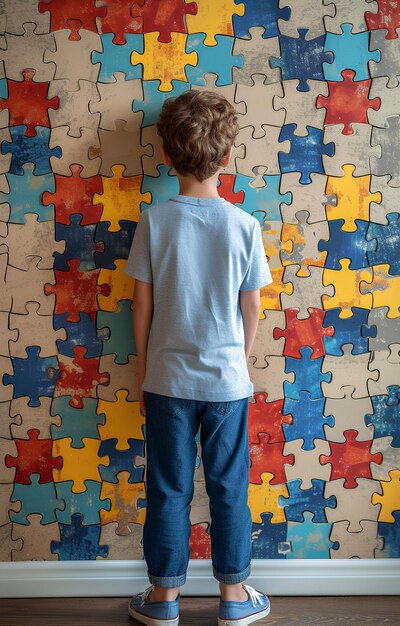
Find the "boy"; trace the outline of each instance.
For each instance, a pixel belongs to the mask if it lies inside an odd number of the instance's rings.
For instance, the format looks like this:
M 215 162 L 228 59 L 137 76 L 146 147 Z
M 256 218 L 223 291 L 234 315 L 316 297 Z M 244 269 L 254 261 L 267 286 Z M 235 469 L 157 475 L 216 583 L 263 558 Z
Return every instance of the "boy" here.
M 246 366 L 257 328 L 260 310 L 259 288 L 272 281 L 263 247 L 260 226 L 255 218 L 219 196 L 217 188 L 219 171 L 228 164 L 239 128 L 234 108 L 222 95 L 209 91 L 187 91 L 178 97 L 165 100 L 156 128 L 163 141 L 162 153 L 165 164 L 175 167 L 180 187 L 179 195 L 145 210 L 140 216 L 125 271 L 135 277 L 133 319 L 138 361 L 138 390 L 141 412 L 146 415 L 147 505 L 143 537 L 144 554 L 151 586 L 130 600 L 129 615 L 147 624 L 177 626 L 179 619 L 179 587 L 184 584 L 190 553 L 189 544 L 191 529 L 189 510 L 194 491 L 193 482 L 197 449 L 195 439 L 199 426 L 206 488 L 210 501 L 210 528 L 213 574 L 220 584 L 219 626 L 227 626 L 233 618 L 238 626 L 244 626 L 267 615 L 270 609 L 268 597 L 241 582 L 250 575 L 252 521 L 248 501 L 248 475 L 250 464 L 248 433 L 248 399 L 254 391 Z

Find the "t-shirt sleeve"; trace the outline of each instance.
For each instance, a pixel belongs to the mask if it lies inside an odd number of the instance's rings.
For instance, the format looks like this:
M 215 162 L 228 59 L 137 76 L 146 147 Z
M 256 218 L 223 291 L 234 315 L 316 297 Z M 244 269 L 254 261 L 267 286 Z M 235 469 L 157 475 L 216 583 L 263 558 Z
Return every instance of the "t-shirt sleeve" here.
M 261 229 L 258 222 L 256 222 L 253 233 L 253 240 L 248 268 L 241 285 L 240 291 L 249 291 L 258 289 L 271 283 L 272 279 L 262 240 Z
M 149 221 L 145 213 L 142 213 L 137 224 L 131 247 L 125 268 L 126 273 L 141 281 L 149 283 L 153 283 L 153 279 L 151 263 L 150 248 L 150 226 Z

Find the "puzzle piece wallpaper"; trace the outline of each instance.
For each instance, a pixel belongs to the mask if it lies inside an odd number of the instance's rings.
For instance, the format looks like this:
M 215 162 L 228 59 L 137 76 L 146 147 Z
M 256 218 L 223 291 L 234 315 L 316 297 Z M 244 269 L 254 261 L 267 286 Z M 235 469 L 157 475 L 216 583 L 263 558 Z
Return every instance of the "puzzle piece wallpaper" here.
M 210 89 L 224 94 L 237 109 L 240 127 L 231 162 L 220 175 L 219 194 L 259 220 L 274 283 L 262 289 L 259 326 L 248 365 L 255 391 L 249 402 L 249 503 L 253 520 L 253 558 L 266 559 L 398 558 L 400 541 L 400 134 L 400 9 L 397 1 L 286 0 L 172 1 L 142 0 L 25 0 L 3 0 L 0 9 L 0 404 L 1 560 L 143 559 L 142 532 L 146 514 L 145 418 L 140 414 L 136 388 L 136 349 L 131 319 L 134 282 L 123 270 L 141 212 L 179 192 L 174 172 L 162 164 L 155 123 L 164 99 L 191 89 Z M 198 453 L 191 515 L 191 558 L 211 559 L 210 520 L 198 432 Z

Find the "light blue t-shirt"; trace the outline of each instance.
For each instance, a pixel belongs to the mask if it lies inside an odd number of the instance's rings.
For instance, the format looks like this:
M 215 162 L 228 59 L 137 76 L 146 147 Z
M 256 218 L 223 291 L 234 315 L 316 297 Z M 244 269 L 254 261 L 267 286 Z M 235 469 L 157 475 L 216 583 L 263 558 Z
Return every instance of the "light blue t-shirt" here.
M 151 206 L 141 213 L 125 269 L 127 273 L 144 282 L 153 283 L 154 310 L 149 336 L 145 377 L 142 390 L 168 396 L 205 401 L 229 401 L 249 397 L 253 394 L 253 385 L 249 376 L 244 348 L 244 332 L 239 300 L 239 290 L 254 290 L 269 284 L 272 280 L 263 245 L 260 225 L 256 218 L 222 198 L 200 198 L 178 195 L 165 202 Z

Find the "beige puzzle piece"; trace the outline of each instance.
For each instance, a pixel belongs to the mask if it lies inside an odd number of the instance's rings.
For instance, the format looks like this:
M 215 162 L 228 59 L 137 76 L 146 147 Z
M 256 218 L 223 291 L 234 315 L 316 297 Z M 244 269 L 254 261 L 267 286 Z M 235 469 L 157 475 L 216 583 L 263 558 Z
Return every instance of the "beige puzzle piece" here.
M 35 82 L 48 82 L 53 80 L 55 71 L 54 65 L 47 65 L 44 61 L 44 55 L 49 54 L 54 54 L 56 49 L 55 37 L 55 33 L 39 34 L 36 30 L 36 23 L 28 22 L 26 18 L 22 26 L 23 35 L 16 35 L 7 33 L 0 45 L 0 61 L 4 61 L 5 72 L 8 80 L 23 81 L 22 70 L 29 68 L 35 68 Z
M 125 73 L 121 72 L 115 72 L 114 75 L 116 80 L 112 83 L 104 83 L 98 82 L 97 87 L 100 98 L 96 101 L 92 100 L 89 104 L 89 111 L 94 114 L 100 115 L 100 126 L 102 129 L 115 130 L 115 120 L 120 119 L 126 122 L 125 130 L 129 132 L 133 132 L 141 127 L 143 119 L 143 113 L 134 112 L 132 108 L 132 104 L 134 100 L 143 100 L 143 90 L 141 79 L 125 80 Z
M 8 523 L 3 526 L 0 526 L 0 560 L 9 562 L 12 560 L 12 556 L 16 554 L 18 550 L 21 550 L 23 545 L 22 540 L 12 541 L 12 531 L 14 524 Z
M 380 437 L 376 439 L 373 439 L 370 451 L 372 454 L 381 453 L 382 457 L 382 464 L 377 464 L 371 461 L 370 465 L 372 478 L 376 480 L 386 481 L 390 480 L 389 472 L 393 469 L 400 470 L 400 448 L 392 447 L 393 438 L 391 435 L 386 437 Z
M 337 12 L 332 16 L 326 16 L 324 19 L 326 27 L 326 31 L 331 33 L 342 34 L 342 25 L 348 23 L 352 25 L 351 33 L 356 33 L 368 30 L 364 15 L 367 10 L 376 14 L 378 7 L 377 2 L 369 0 L 359 0 L 351 2 L 347 0 L 334 0 L 334 4 Z M 323 4 L 331 4 L 331 0 L 323 0 Z
M 0 493 L 0 528 L 9 523 L 10 522 L 9 511 L 11 509 L 17 513 L 20 512 L 22 505 L 21 501 L 11 501 L 12 496 L 14 488 L 14 483 L 12 482 L 7 484 L 3 483 L 1 484 Z M 0 542 L 0 554 L 1 552 L 1 540 Z
M 11 295 L 12 301 L 12 307 L 10 307 L 12 313 L 23 314 L 27 314 L 26 303 L 33 301 L 39 303 L 38 313 L 41 315 L 53 315 L 55 304 L 55 294 L 46 295 L 44 291 L 44 285 L 47 283 L 55 284 L 55 275 L 53 270 L 45 269 L 39 269 L 38 264 L 41 258 L 37 256 L 27 258 L 28 270 L 24 271 L 9 265 L 7 266 L 6 281 L 6 290 Z
M 351 429 L 358 431 L 357 440 L 362 441 L 372 440 L 373 436 L 373 427 L 365 425 L 364 416 L 373 413 L 373 406 L 370 396 L 358 398 L 353 397 L 354 386 L 345 385 L 341 387 L 344 397 L 336 398 L 326 397 L 323 414 L 327 417 L 330 415 L 334 415 L 334 425 L 330 426 L 326 424 L 323 426 L 327 441 L 345 443 L 344 431 Z
M 357 487 L 350 489 L 344 487 L 345 478 L 341 478 L 336 480 L 330 481 L 325 484 L 324 497 L 328 498 L 333 495 L 336 499 L 337 503 L 336 508 L 326 508 L 326 516 L 329 523 L 344 521 L 351 522 L 348 528 L 349 532 L 358 532 L 362 530 L 361 521 L 365 520 L 377 522 L 379 511 L 379 505 L 373 504 L 372 499 L 373 494 L 377 492 L 381 493 L 381 489 L 379 481 L 365 478 L 356 478 Z
M 307 126 L 323 130 L 326 112 L 325 109 L 316 109 L 315 103 L 319 95 L 328 96 L 329 90 L 326 82 L 313 80 L 308 80 L 309 91 L 299 91 L 297 88 L 300 83 L 298 79 L 284 81 L 284 95 L 275 97 L 273 101 L 273 106 L 276 111 L 282 110 L 285 116 L 284 124 L 297 124 L 293 135 L 304 136 L 308 135 L 308 131 Z
M 383 548 L 383 537 L 377 537 L 378 529 L 378 522 L 363 520 L 361 523 L 362 531 L 354 532 L 349 532 L 348 530 L 350 523 L 346 521 L 337 522 L 333 524 L 329 539 L 334 542 L 339 542 L 339 548 L 335 549 L 330 549 L 330 559 L 348 559 L 352 558 L 367 559 L 373 559 L 375 551 Z
M 252 134 L 253 138 L 261 138 L 265 136 L 266 132 L 264 126 L 273 125 L 281 128 L 285 121 L 285 110 L 275 110 L 272 105 L 273 101 L 278 97 L 283 97 L 283 91 L 281 83 L 264 84 L 264 77 L 257 73 L 253 78 L 255 85 L 248 85 L 238 84 L 236 87 L 235 102 L 242 104 L 245 108 L 245 113 L 238 115 L 239 128 L 252 127 Z
M 330 480 L 331 470 L 330 465 L 320 465 L 320 455 L 330 455 L 330 449 L 329 442 L 324 440 L 314 439 L 314 449 L 308 450 L 302 449 L 303 439 L 286 442 L 283 448 L 283 455 L 294 454 L 294 465 L 286 465 L 286 471 L 287 482 L 297 480 L 301 480 L 301 489 L 312 489 L 312 479 L 319 479 L 327 482 Z
M 53 172 L 65 176 L 71 176 L 70 166 L 73 164 L 78 164 L 82 165 L 81 177 L 94 177 L 99 173 L 101 164 L 99 136 L 95 130 L 88 128 L 81 128 L 81 136 L 77 137 L 73 137 L 68 134 L 69 126 L 60 126 L 51 129 L 49 145 L 51 149 L 60 145 L 62 152 L 61 158 L 50 157 Z
M 18 35 L 24 35 L 23 24 L 27 22 L 33 22 L 36 26 L 35 30 L 36 34 L 43 34 L 50 33 L 50 12 L 40 13 L 38 9 L 38 0 L 12 0 L 12 2 L 2 1 L 0 8 L 0 14 L 5 20 L 5 28 L 7 33 Z
M 15 342 L 18 337 L 18 332 L 9 327 L 10 321 L 10 314 L 5 311 L 0 311 L 0 355 L 7 357 L 14 356 L 10 353 L 9 342 Z
M 135 176 L 143 174 L 142 159 L 143 155 L 153 156 L 153 150 L 152 145 L 148 144 L 143 145 L 141 139 L 145 129 L 132 132 L 126 131 L 126 121 L 115 119 L 115 129 L 111 131 L 103 129 L 99 129 L 99 134 L 101 149 L 101 165 L 99 173 L 103 176 L 112 176 L 111 166 L 116 165 L 125 165 L 125 169 L 124 176 Z
M 63 341 L 67 339 L 67 334 L 65 328 L 61 328 L 55 332 L 54 328 L 52 315 L 41 315 L 38 313 L 39 305 L 37 302 L 26 302 L 27 315 L 23 315 L 10 313 L 10 328 L 17 331 L 17 339 L 10 344 L 10 356 L 20 358 L 27 358 L 26 348 L 33 345 L 40 346 L 39 358 L 57 356 L 59 352 L 57 345 L 57 340 Z
M 35 407 L 28 407 L 29 397 L 14 398 L 11 402 L 10 415 L 14 420 L 19 417 L 19 424 L 15 421 L 11 426 L 11 431 L 13 438 L 22 439 L 29 439 L 28 431 L 36 428 L 39 432 L 38 439 L 51 439 L 52 437 L 50 429 L 52 425 L 61 426 L 62 420 L 60 415 L 52 416 L 51 411 L 52 398 L 43 396 L 39 397 L 40 406 Z
M 275 175 L 280 173 L 280 167 L 278 157 L 278 152 L 283 152 L 288 153 L 290 150 L 290 142 L 287 140 L 280 143 L 278 140 L 281 130 L 279 127 L 262 124 L 262 129 L 265 130 L 265 135 L 261 138 L 253 139 L 253 129 L 249 127 L 241 128 L 234 144 L 238 147 L 245 145 L 245 157 L 242 159 L 236 159 L 237 172 L 246 176 L 254 177 L 254 168 L 259 166 L 264 167 L 268 175 Z
M 100 532 L 99 545 L 107 545 L 109 549 L 107 558 L 110 560 L 143 560 L 143 547 L 142 543 L 143 529 L 143 525 L 138 523 L 128 522 L 129 534 L 123 535 L 117 535 L 118 522 L 114 522 L 100 525 Z
M 342 349 L 344 354 L 340 356 L 326 355 L 324 358 L 321 369 L 323 373 L 332 372 L 332 377 L 330 382 L 321 381 L 321 387 L 323 396 L 327 398 L 346 398 L 342 387 L 346 387 L 349 380 L 349 372 L 351 372 L 351 379 L 354 389 L 352 396 L 354 398 L 365 398 L 369 396 L 367 385 L 369 380 L 378 381 L 380 373 L 370 359 L 370 353 L 352 355 L 353 344 L 343 344 Z
M 218 75 L 207 71 L 204 75 L 204 85 L 191 84 L 189 89 L 197 91 L 211 91 L 223 95 L 231 104 L 235 109 L 238 114 L 243 115 L 246 113 L 246 106 L 245 102 L 236 101 L 237 87 L 235 84 L 225 85 L 220 86 L 216 85 Z
M 256 368 L 254 364 L 255 360 L 253 356 L 248 360 L 253 360 L 253 364 L 249 368 L 249 375 L 254 387 L 254 392 L 258 392 L 262 391 L 268 393 L 268 401 L 273 402 L 284 397 L 283 386 L 285 380 L 291 383 L 294 382 L 295 376 L 293 372 L 289 373 L 285 373 L 285 357 L 281 356 L 265 356 L 263 365 L 261 364 Z
M 400 364 L 395 359 L 393 363 L 389 360 L 393 352 L 392 348 L 388 350 L 372 351 L 369 366 L 370 370 L 379 370 L 379 378 L 373 380 L 369 379 L 367 383 L 369 395 L 383 395 L 387 394 L 387 387 L 391 385 L 398 385 L 400 380 Z
M 371 178 L 370 188 L 372 193 L 379 192 L 381 196 L 381 202 L 379 203 L 372 201 L 370 207 L 370 221 L 376 223 L 388 225 L 387 214 L 391 212 L 397 212 L 400 205 L 400 187 L 392 187 L 388 185 L 391 175 L 379 176 L 372 175 Z
M 262 38 L 266 27 L 258 26 L 254 26 L 248 29 L 252 39 L 245 39 L 235 38 L 232 55 L 243 55 L 244 61 L 242 68 L 232 67 L 233 77 L 233 83 L 248 85 L 254 85 L 252 77 L 255 74 L 263 74 L 265 84 L 281 82 L 281 73 L 280 68 L 272 68 L 270 64 L 270 58 L 280 56 L 279 37 L 267 38 Z
M 4 237 L 0 238 L 0 246 L 5 245 L 8 249 L 9 258 L 8 263 L 18 269 L 27 270 L 29 266 L 27 262 L 27 257 L 34 256 L 40 257 L 37 267 L 40 269 L 52 269 L 54 264 L 54 252 L 64 253 L 66 244 L 65 241 L 55 241 L 54 222 L 52 221 L 38 222 L 39 215 L 35 213 L 30 213 L 25 215 L 25 224 L 8 223 L 8 234 Z
M 329 3 L 322 0 L 311 0 L 299 2 L 296 0 L 280 0 L 279 4 L 279 8 L 290 7 L 291 15 L 289 20 L 278 19 L 278 25 L 281 35 L 294 38 L 300 37 L 296 29 L 308 29 L 305 39 L 310 40 L 325 34 L 325 29 L 324 20 L 326 16 L 335 17 L 335 4 L 331 2 Z
M 278 339 L 274 339 L 273 334 L 274 329 L 277 328 L 284 330 L 286 325 L 285 318 L 285 313 L 281 311 L 266 310 L 264 319 L 259 320 L 253 345 L 250 356 L 255 358 L 253 365 L 255 368 L 260 367 L 264 367 L 265 364 L 264 357 L 269 356 L 283 356 L 283 352 L 285 343 L 285 339 L 283 336 Z
M 327 175 L 339 177 L 343 176 L 343 166 L 349 162 L 349 155 L 351 155 L 351 162 L 355 166 L 354 175 L 357 177 L 371 174 L 370 157 L 374 155 L 380 157 L 380 151 L 378 147 L 371 147 L 372 126 L 368 124 L 352 123 L 354 133 L 350 135 L 344 135 L 342 132 L 345 124 L 328 125 L 324 127 L 323 142 L 326 144 L 332 141 L 335 145 L 335 149 L 334 156 L 322 155 L 322 159 L 324 170 Z
M 46 524 L 41 524 L 42 515 L 38 514 L 31 514 L 26 517 L 30 525 L 18 524 L 13 524 L 12 537 L 13 540 L 22 540 L 23 546 L 21 550 L 12 550 L 12 561 L 58 561 L 58 555 L 52 553 L 50 549 L 51 541 L 61 541 L 59 525 L 57 522 Z
M 133 355 L 128 355 L 128 364 L 115 364 L 115 355 L 106 355 L 99 358 L 99 373 L 109 373 L 110 381 L 108 385 L 99 385 L 97 388 L 97 394 L 99 399 L 109 402 L 115 402 L 117 399 L 116 392 L 121 389 L 128 389 L 129 393 L 126 400 L 134 402 L 138 401 L 137 384 L 137 356 Z
M 2 381 L 5 374 L 9 374 L 11 375 L 14 373 L 11 359 L 7 357 L 0 356 L 0 381 Z M 0 402 L 6 402 L 12 399 L 13 395 L 13 385 L 11 384 L 6 385 L 2 384 L 0 387 Z M 1 482 L 8 482 L 6 481 L 0 481 Z M 0 444 L 1 447 L 1 441 Z
M 295 308 L 299 308 L 298 319 L 305 319 L 309 317 L 309 309 L 313 308 L 322 309 L 321 301 L 323 296 L 334 295 L 334 287 L 331 285 L 327 287 L 323 285 L 322 280 L 324 269 L 316 266 L 309 267 L 310 277 L 304 277 L 297 275 L 301 265 L 289 265 L 284 268 L 283 283 L 292 285 L 292 289 L 290 293 L 282 293 L 281 297 L 282 309 Z
M 10 412 L 11 402 L 9 399 L 8 401 L 0 402 L 0 438 L 9 439 L 13 438 L 11 431 L 11 426 L 16 421 L 12 422 L 13 417 L 10 417 Z
M 98 102 L 100 98 L 98 88 L 101 83 L 96 84 L 86 80 L 78 80 L 78 89 L 72 89 L 70 81 L 65 80 L 54 80 L 49 84 L 48 99 L 57 96 L 60 100 L 59 106 L 56 110 L 48 109 L 50 124 L 52 128 L 59 126 L 69 126 L 68 135 L 75 137 L 81 137 L 81 128 L 87 128 L 97 133 L 100 121 L 100 113 L 90 112 L 90 104 Z
M 102 45 L 100 35 L 84 29 L 80 29 L 80 40 L 77 41 L 69 40 L 70 30 L 66 29 L 62 29 L 54 32 L 56 50 L 53 52 L 46 50 L 43 57 L 45 64 L 50 64 L 49 67 L 54 67 L 55 71 L 54 79 L 64 79 L 70 81 L 69 88 L 75 90 L 79 89 L 79 81 L 84 80 L 96 83 L 99 73 L 100 63 L 92 64 L 91 57 L 93 51 L 102 52 Z M 35 80 L 39 80 L 38 76 Z
M 18 453 L 15 441 L 10 439 L 0 439 L 0 483 L 13 483 L 15 478 L 16 471 L 16 467 L 7 467 L 5 461 L 7 455 L 10 455 L 14 457 L 18 457 Z

